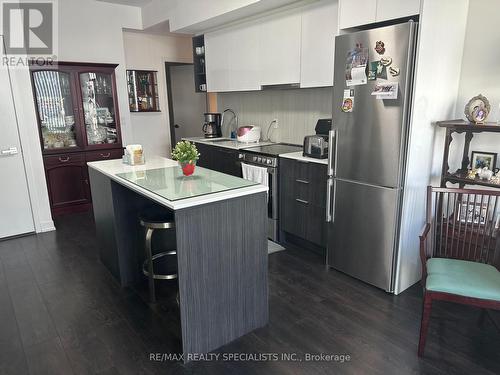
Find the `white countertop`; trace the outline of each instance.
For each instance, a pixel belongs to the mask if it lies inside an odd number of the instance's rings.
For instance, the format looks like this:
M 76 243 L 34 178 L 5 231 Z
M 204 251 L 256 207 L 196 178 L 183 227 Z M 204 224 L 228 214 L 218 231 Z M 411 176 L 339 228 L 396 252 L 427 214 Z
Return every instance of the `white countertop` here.
M 188 197 L 175 200 L 170 200 L 159 194 L 145 188 L 123 177 L 118 174 L 129 173 L 132 177 L 136 174 L 140 176 L 151 170 L 165 169 L 168 173 L 163 174 L 160 181 L 154 181 L 156 186 L 159 182 L 164 185 L 164 188 L 179 190 L 186 189 L 195 191 L 199 190 L 197 184 L 205 184 L 204 189 L 208 181 L 202 181 L 202 173 L 195 171 L 192 177 L 186 177 L 176 176 L 173 167 L 179 166 L 176 161 L 162 157 L 156 156 L 148 158 L 145 164 L 133 166 L 123 164 L 121 159 L 110 160 L 91 162 L 87 163 L 89 167 L 107 176 L 116 182 L 162 205 L 174 210 L 186 208 L 209 203 L 267 191 L 268 187 L 259 184 L 255 185 L 240 187 L 235 187 L 228 190 L 221 191 Z M 237 177 L 226 175 L 197 166 L 206 174 L 217 174 L 217 178 L 221 183 L 221 177 L 227 176 L 227 179 L 234 185 L 235 179 L 239 180 Z M 159 191 L 161 191 L 162 186 L 160 186 Z
M 257 142 L 251 143 L 243 143 L 236 140 L 223 137 L 221 138 L 215 138 L 193 137 L 187 137 L 182 139 L 192 142 L 199 143 L 225 148 L 234 149 L 236 150 L 266 145 L 274 144 L 274 142 L 264 141 Z
M 299 152 L 288 153 L 279 155 L 280 158 L 285 158 L 298 160 L 320 164 L 328 165 L 328 159 L 320 159 L 303 156 L 303 152 L 299 150 Z

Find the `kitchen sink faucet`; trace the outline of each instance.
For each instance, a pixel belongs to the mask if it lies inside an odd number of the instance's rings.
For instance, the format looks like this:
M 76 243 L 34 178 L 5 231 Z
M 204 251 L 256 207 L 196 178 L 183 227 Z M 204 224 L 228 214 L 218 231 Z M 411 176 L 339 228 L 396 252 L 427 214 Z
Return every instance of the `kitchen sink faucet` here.
M 230 137 L 232 138 L 236 138 L 236 132 L 238 128 L 238 117 L 234 111 L 233 109 L 228 108 L 224 110 L 222 114 L 221 124 L 221 128 L 222 130 L 224 125 L 225 113 L 227 112 L 231 112 L 233 116 L 232 120 L 228 123 L 230 124 L 234 121 L 236 126 L 233 132 L 232 128 L 229 128 L 230 132 Z

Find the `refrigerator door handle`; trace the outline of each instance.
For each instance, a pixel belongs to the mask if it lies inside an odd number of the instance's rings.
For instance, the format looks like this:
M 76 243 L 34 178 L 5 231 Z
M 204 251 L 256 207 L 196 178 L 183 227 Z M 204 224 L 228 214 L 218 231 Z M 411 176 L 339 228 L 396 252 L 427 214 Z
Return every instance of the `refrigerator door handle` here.
M 331 183 L 332 187 L 331 190 L 333 190 L 332 207 L 331 222 L 334 223 L 335 221 L 335 214 L 336 196 L 336 182 L 333 178 Z
M 332 207 L 331 196 L 333 184 L 333 179 L 328 177 L 327 182 L 327 188 L 326 207 L 326 222 L 331 222 L 332 220 Z
M 334 141 L 336 138 L 336 134 L 335 130 L 330 130 L 328 136 L 329 147 L 328 150 L 328 170 L 327 172 L 328 176 L 333 176 L 334 171 L 333 168 L 333 157 L 334 147 L 336 150 L 336 141 L 334 146 Z

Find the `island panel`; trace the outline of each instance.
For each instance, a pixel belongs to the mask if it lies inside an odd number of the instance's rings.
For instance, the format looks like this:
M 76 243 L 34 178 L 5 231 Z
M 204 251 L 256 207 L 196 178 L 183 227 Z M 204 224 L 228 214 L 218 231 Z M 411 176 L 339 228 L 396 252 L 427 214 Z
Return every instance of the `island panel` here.
M 207 353 L 255 329 L 264 326 L 268 320 L 268 293 L 267 272 L 268 268 L 266 214 L 266 193 L 260 193 L 175 211 L 178 252 L 179 284 L 181 303 L 181 316 L 184 353 Z

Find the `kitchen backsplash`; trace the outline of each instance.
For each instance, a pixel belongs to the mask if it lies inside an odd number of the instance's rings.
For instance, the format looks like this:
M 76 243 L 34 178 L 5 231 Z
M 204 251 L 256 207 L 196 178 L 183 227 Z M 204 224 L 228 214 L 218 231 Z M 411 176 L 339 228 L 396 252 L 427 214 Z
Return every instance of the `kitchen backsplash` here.
M 262 138 L 265 138 L 269 123 L 274 119 L 278 119 L 279 128 L 270 131 L 272 141 L 302 144 L 304 136 L 314 134 L 314 128 L 318 119 L 323 118 L 331 118 L 332 102 L 332 87 L 324 88 L 277 90 L 272 90 L 249 92 L 241 92 L 221 93 L 217 95 L 219 113 L 227 108 L 231 108 L 237 113 L 239 120 L 239 125 L 257 125 L 262 127 Z M 223 129 L 225 137 L 228 129 Z M 228 119 L 231 114 L 227 113 Z

